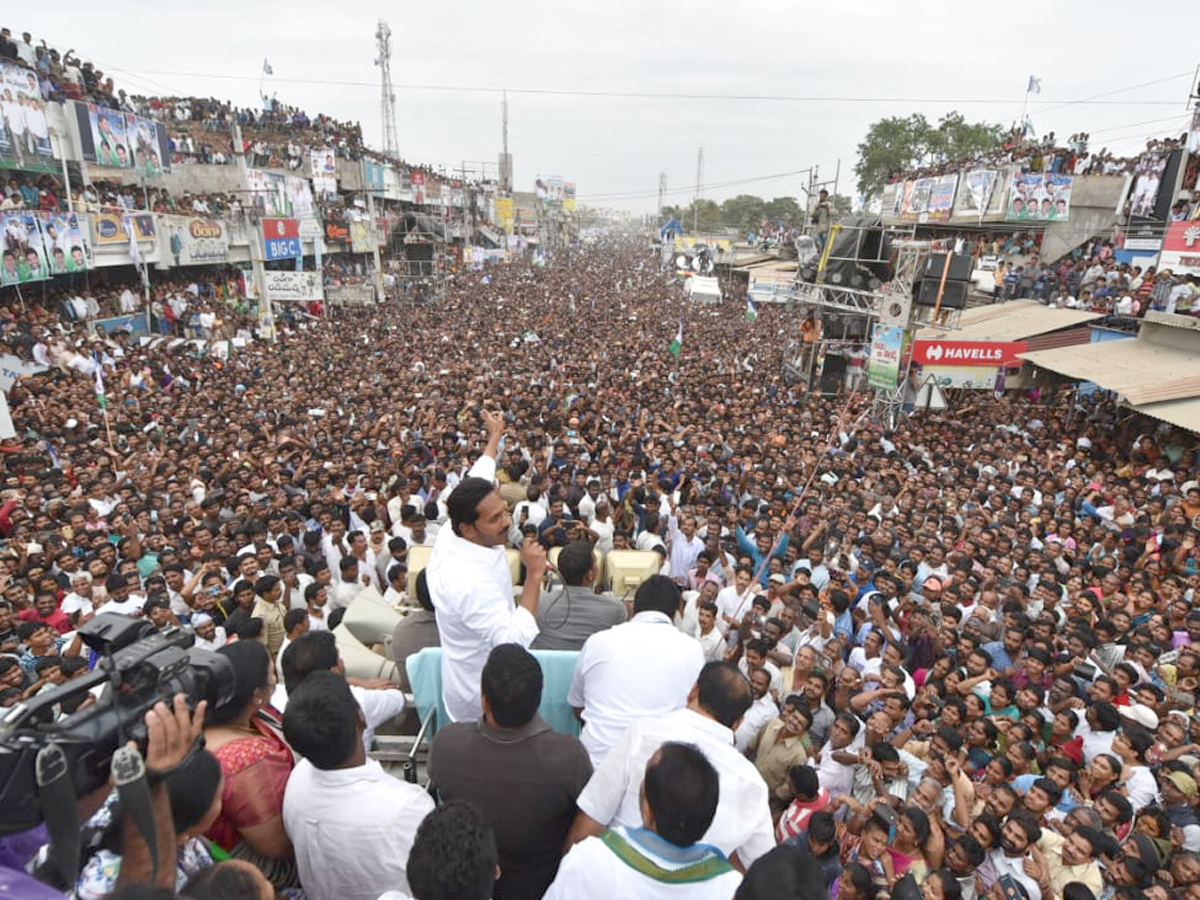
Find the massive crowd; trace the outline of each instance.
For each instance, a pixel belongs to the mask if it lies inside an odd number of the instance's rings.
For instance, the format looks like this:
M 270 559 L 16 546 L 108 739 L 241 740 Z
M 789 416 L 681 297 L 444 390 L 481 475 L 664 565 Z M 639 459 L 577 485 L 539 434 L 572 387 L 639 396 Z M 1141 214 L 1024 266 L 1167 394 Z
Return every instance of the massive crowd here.
M 162 890 L 196 898 L 301 890 L 314 900 L 389 897 L 798 897 L 1044 900 L 1200 898 L 1200 743 L 1196 517 L 1200 512 L 1195 436 L 1123 414 L 1105 397 L 959 395 L 950 409 L 884 424 L 869 417 L 870 397 L 813 395 L 782 380 L 782 341 L 793 313 L 772 306 L 748 323 L 739 303 L 688 309 L 649 256 L 611 244 L 604 262 L 566 250 L 544 267 L 517 265 L 457 277 L 440 306 L 345 310 L 218 359 L 187 346 L 90 333 L 52 308 L 5 312 L 3 339 L 17 355 L 40 353 L 49 371 L 17 380 L 7 395 L 19 441 L 4 448 L 0 700 L 6 707 L 69 682 L 88 667 L 73 632 L 96 611 L 193 629 L 200 644 L 229 657 L 239 677 L 235 701 L 204 716 L 205 749 L 164 782 L 179 846 Z M 364 583 L 411 607 L 391 645 L 397 659 L 440 641 L 449 725 L 434 738 L 427 793 L 388 776 L 365 756 L 370 730 L 399 713 L 404 699 L 389 683 L 346 683 L 329 630 Z M 147 874 L 109 805 L 93 821 L 76 896 L 98 896 Z M 580 650 L 567 696 L 584 721 L 581 739 L 553 732 L 536 714 L 543 672 L 524 647 Z M 662 571 L 629 597 L 593 593 L 593 553 L 627 547 L 659 552 Z M 527 575 L 518 607 L 490 577 L 500 545 L 520 548 Z M 407 548 L 433 544 L 427 587 L 405 596 Z M 227 328 L 248 333 L 247 311 L 212 303 Z M 558 546 L 557 584 L 539 591 L 547 549 Z M 666 351 L 684 316 L 681 354 Z

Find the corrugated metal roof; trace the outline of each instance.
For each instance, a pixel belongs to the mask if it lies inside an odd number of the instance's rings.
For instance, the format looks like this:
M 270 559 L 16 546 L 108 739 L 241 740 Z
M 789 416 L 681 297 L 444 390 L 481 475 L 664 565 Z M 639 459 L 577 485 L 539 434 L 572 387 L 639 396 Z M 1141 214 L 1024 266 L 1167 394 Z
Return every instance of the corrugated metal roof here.
M 1143 405 L 1200 397 L 1200 347 L 1193 351 L 1178 349 L 1143 340 L 1123 340 L 1045 350 L 1029 351 L 1019 355 L 1030 363 L 1075 379 L 1091 381 L 1105 389 L 1116 392 L 1135 408 Z
M 744 255 L 739 253 L 731 264 L 731 268 L 742 269 L 753 267 L 776 260 L 776 257 L 769 254 L 754 254 Z
M 1084 344 L 1089 343 L 1091 338 L 1091 327 L 1084 325 L 1039 335 L 1031 336 L 1027 341 L 1027 351 L 1037 351 Z
M 960 316 L 959 327 L 948 333 L 940 329 L 922 328 L 915 337 L 919 340 L 984 340 L 1015 341 L 1100 319 L 1103 315 L 1086 311 L 1052 308 L 1033 301 L 1011 301 L 964 310 Z
M 1138 405 L 1131 407 L 1138 412 L 1185 429 L 1195 433 L 1200 431 L 1200 398 L 1193 398 Z

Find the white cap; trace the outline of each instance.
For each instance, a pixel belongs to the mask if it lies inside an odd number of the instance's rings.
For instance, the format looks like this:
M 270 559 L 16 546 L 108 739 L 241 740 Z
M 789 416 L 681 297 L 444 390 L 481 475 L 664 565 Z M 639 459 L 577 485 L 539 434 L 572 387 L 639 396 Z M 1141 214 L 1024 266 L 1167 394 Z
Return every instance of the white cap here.
M 1153 709 L 1143 704 L 1136 703 L 1118 708 L 1119 713 L 1124 717 L 1152 731 L 1157 729 L 1159 725 L 1159 718 Z

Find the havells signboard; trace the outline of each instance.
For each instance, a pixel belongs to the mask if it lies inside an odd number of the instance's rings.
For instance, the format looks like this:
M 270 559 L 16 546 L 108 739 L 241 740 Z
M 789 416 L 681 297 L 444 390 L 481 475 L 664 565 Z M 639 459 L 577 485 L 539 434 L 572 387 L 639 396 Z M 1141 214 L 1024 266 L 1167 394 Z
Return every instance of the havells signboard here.
M 995 370 L 1000 367 L 1009 368 L 1019 367 L 1023 362 L 1017 355 L 1026 351 L 1028 344 L 1024 341 L 1004 342 L 1000 341 L 916 340 L 913 346 L 913 362 L 927 366 L 985 367 Z

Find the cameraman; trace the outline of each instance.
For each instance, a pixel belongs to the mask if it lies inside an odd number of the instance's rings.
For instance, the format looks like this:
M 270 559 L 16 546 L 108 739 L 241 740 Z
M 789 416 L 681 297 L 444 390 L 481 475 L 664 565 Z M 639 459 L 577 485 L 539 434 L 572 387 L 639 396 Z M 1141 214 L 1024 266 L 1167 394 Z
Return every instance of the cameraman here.
M 151 793 L 155 833 L 153 837 L 160 863 L 154 876 L 151 849 L 127 814 L 122 825 L 122 861 L 117 886 L 150 883 L 174 891 L 176 840 L 165 775 L 182 764 L 188 757 L 200 737 L 207 702 L 201 701 L 194 711 L 188 709 L 185 695 L 177 694 L 170 707 L 164 702 L 158 703 L 144 715 L 148 738 L 144 757 Z M 65 895 L 27 874 L 25 868 L 47 836 L 45 826 L 0 838 L 0 880 L 5 895 L 30 900 L 61 900 Z M 110 784 L 77 800 L 79 819 L 84 822 L 99 809 L 113 789 Z

